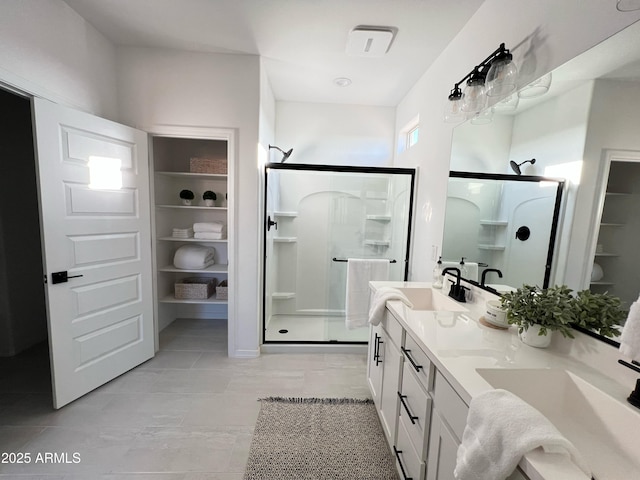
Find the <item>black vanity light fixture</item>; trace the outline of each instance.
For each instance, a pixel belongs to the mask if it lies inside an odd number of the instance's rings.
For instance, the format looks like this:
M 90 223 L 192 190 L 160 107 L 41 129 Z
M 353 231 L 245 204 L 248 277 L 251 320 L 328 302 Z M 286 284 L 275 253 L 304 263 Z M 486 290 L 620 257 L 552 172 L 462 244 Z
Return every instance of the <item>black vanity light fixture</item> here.
M 518 72 L 511 53 L 502 42 L 499 47 L 455 84 L 448 97 L 448 104 L 445 115 L 445 121 L 452 122 L 463 120 L 466 114 L 472 115 L 483 110 L 487 102 L 487 97 L 498 97 L 503 98 L 516 91 Z M 463 91 L 460 86 L 466 81 L 466 85 Z
M 512 160 L 510 161 L 510 165 L 512 169 L 517 175 L 521 175 L 522 173 L 521 169 L 520 167 L 525 164 L 528 163 L 535 164 L 536 160 L 537 159 L 533 158 L 532 159 L 524 161 L 520 163 L 516 163 L 516 162 Z
M 290 156 L 292 154 L 293 148 L 289 149 L 288 151 L 284 151 L 284 150 L 274 145 L 269 145 L 269 150 L 273 149 L 277 149 L 279 151 L 283 154 L 283 156 L 280 163 L 284 163 Z

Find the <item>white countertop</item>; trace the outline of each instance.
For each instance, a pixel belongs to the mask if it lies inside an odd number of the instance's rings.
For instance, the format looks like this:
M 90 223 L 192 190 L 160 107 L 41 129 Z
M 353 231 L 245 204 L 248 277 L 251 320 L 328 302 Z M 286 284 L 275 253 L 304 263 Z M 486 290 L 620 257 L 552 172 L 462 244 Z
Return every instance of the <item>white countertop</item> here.
M 638 374 L 617 363 L 617 358 L 622 358 L 615 347 L 576 331 L 574 339 L 565 339 L 555 331 L 551 346 L 542 350 L 523 344 L 518 337 L 516 326 L 503 331 L 482 325 L 478 320 L 484 314 L 485 300 L 499 298 L 489 293 L 472 286 L 472 298 L 466 303 L 462 304 L 469 312 L 425 311 L 413 310 L 400 301 L 388 301 L 387 306 L 412 338 L 421 345 L 436 367 L 449 382 L 468 405 L 474 396 L 493 388 L 476 370 L 483 368 L 552 368 L 566 370 L 583 379 L 625 405 L 633 415 L 640 415 L 639 411 L 627 403 L 626 399 L 635 385 Z M 537 452 L 529 453 L 520 465 L 524 472 L 533 480 L 542 479 L 583 480 L 588 477 L 561 455 L 544 455 Z M 371 282 L 371 289 L 383 287 L 420 288 L 431 287 L 429 282 Z M 630 438 L 620 441 L 638 441 Z M 601 474 L 596 480 L 605 479 Z

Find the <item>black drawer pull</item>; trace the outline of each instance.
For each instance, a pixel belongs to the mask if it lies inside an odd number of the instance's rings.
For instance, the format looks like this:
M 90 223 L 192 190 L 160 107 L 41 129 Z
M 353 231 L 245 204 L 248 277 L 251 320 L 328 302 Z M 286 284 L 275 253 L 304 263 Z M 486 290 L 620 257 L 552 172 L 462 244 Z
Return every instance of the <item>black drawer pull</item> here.
M 376 336 L 376 346 L 374 352 L 375 352 L 374 356 L 375 364 L 377 367 L 382 361 L 380 357 L 380 351 L 379 353 L 380 348 L 380 344 L 383 344 L 382 337 L 375 334 Z
M 408 397 L 405 395 L 403 395 L 399 392 L 397 392 L 399 398 L 408 415 L 410 420 L 411 420 L 412 424 L 415 424 L 419 417 L 417 416 L 413 416 L 410 411 L 404 399 Z
M 401 450 L 397 450 L 396 446 L 394 445 L 393 447 L 395 455 L 397 459 L 404 478 L 404 480 L 413 480 L 413 478 L 411 477 L 407 477 L 400 455 L 402 452 Z
M 404 354 L 411 364 L 416 371 L 417 372 L 418 372 L 424 367 L 422 365 L 418 365 L 412 358 L 410 354 L 411 350 L 406 349 L 402 346 L 401 349 Z

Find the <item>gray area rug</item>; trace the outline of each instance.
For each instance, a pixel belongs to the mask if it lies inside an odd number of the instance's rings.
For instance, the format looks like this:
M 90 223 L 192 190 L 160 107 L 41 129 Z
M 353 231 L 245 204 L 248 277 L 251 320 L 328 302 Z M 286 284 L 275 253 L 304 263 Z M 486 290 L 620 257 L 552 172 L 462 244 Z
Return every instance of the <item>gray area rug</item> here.
M 248 480 L 397 480 L 393 457 L 385 438 L 372 400 L 299 398 L 288 398 L 272 397 L 260 400 L 262 404 L 255 428 L 244 478 Z

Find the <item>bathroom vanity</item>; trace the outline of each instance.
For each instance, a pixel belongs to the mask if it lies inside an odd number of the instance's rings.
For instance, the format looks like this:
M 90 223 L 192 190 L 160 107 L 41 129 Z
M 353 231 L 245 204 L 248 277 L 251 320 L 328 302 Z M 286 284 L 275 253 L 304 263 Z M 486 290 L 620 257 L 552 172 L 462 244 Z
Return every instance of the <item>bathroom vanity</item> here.
M 555 333 L 551 347 L 544 349 L 531 348 L 520 341 L 515 326 L 503 331 L 479 324 L 486 301 L 498 297 L 468 284 L 472 297 L 465 303 L 455 302 L 446 296 L 446 290 L 433 290 L 428 282 L 370 282 L 373 290 L 385 286 L 400 288 L 413 304 L 413 309 L 399 301 L 388 301 L 384 317 L 380 324 L 371 328 L 367 373 L 369 386 L 401 479 L 453 480 L 456 455 L 466 423 L 468 407 L 473 396 L 494 388 L 509 390 L 540 411 L 575 445 L 590 465 L 597 480 L 640 478 L 640 445 L 627 445 L 640 429 L 640 411 L 629 405 L 626 399 L 636 382 L 636 374 L 617 363 L 619 356 L 616 348 L 578 332 L 575 339 L 565 339 Z M 589 478 L 564 455 L 543 453 L 536 450 L 526 454 L 509 480 L 542 479 L 584 480 Z

